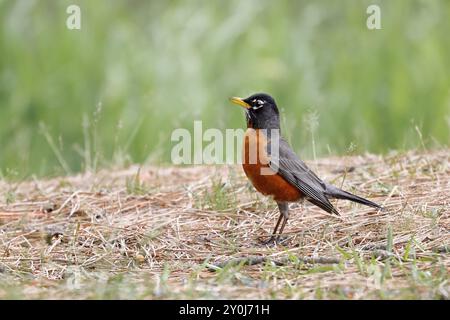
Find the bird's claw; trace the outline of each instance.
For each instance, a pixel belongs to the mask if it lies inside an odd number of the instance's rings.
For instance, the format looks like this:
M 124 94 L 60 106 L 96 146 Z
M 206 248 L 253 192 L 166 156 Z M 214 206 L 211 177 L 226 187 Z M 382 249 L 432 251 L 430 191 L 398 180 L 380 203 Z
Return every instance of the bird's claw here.
M 282 244 L 288 240 L 288 237 L 282 237 L 279 235 L 277 236 L 271 236 L 268 240 L 262 241 L 261 242 L 262 245 L 269 246 L 274 246 Z

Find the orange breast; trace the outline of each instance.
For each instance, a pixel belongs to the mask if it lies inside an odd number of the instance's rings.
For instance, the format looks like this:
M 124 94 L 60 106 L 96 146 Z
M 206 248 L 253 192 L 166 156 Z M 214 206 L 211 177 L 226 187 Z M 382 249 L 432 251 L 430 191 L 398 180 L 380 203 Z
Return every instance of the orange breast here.
M 302 193 L 295 187 L 288 182 L 281 176 L 272 171 L 269 166 L 269 158 L 266 151 L 267 142 L 265 134 L 261 130 L 249 128 L 245 134 L 243 148 L 243 168 L 246 175 L 252 183 L 256 190 L 265 195 L 273 197 L 275 201 L 285 201 L 292 202 L 297 201 L 302 197 Z

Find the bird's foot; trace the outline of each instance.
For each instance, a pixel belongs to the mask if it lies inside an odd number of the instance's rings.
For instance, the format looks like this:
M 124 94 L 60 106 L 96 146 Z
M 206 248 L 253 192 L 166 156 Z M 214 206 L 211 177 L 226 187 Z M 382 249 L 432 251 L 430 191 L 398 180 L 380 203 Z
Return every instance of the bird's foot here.
M 275 245 L 276 243 L 276 237 L 272 236 L 267 240 L 260 240 L 260 242 L 263 246 L 270 245 Z
M 264 246 L 273 246 L 280 245 L 286 242 L 289 238 L 288 236 L 284 236 L 284 237 L 277 235 L 279 236 L 272 236 L 267 240 L 261 240 L 261 244 Z

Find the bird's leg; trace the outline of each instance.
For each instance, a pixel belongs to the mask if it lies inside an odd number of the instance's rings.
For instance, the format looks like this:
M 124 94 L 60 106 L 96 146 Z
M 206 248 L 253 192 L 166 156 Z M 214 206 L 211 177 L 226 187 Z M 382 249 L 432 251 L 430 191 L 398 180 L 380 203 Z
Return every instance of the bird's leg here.
M 283 217 L 283 216 L 280 212 L 280 214 L 274 229 L 272 233 L 272 237 L 274 237 L 276 234 L 281 221 Z
M 278 234 L 276 238 L 277 243 L 278 242 L 283 231 L 285 227 L 289 217 L 289 206 L 287 202 L 279 202 L 278 205 L 280 212 L 280 218 L 282 215 L 284 219 Z M 274 234 L 275 236 L 275 233 Z
M 277 231 L 280 224 L 284 217 L 284 220 L 282 224 L 281 232 L 286 223 L 288 215 L 288 211 L 289 207 L 288 208 L 288 203 L 284 202 L 277 202 L 280 214 L 277 222 L 270 238 L 268 241 L 264 242 L 264 244 L 269 244 L 275 241 L 278 241 L 279 237 L 279 234 L 277 238 Z
M 277 222 L 271 236 L 269 240 L 265 241 L 264 244 L 269 244 L 273 242 L 274 242 L 277 230 L 283 217 L 283 214 L 281 214 L 281 211 Z

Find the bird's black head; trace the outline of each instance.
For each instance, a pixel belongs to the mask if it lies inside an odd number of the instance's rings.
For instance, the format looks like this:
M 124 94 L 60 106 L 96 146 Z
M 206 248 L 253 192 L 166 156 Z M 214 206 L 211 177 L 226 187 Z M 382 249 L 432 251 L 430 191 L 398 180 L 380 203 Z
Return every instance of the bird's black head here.
M 250 97 L 244 99 L 236 97 L 230 99 L 233 103 L 237 104 L 245 108 L 248 128 L 249 127 L 256 129 L 280 129 L 280 125 L 279 112 L 275 101 L 270 95 L 262 93 L 252 94 Z

